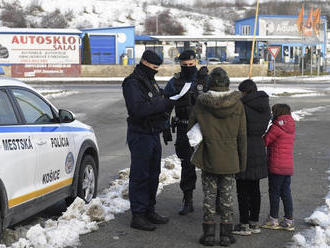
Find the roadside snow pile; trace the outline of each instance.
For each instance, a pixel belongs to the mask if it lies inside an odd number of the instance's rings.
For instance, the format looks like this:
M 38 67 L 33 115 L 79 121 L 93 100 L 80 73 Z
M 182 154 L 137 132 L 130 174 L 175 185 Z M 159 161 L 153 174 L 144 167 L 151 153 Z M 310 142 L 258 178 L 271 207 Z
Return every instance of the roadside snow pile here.
M 293 237 L 293 243 L 292 248 L 325 248 L 330 247 L 330 191 L 325 200 L 326 205 L 323 206 L 316 209 L 310 217 L 305 218 L 305 222 L 315 226 L 310 229 L 306 230 L 301 233 L 295 234 Z M 330 171 L 327 172 L 329 175 Z
M 77 198 L 57 220 L 48 220 L 32 226 L 19 227 L 13 231 L 9 229 L 5 229 L 3 240 L 8 246 L 0 244 L 0 248 L 50 248 L 75 247 L 79 245 L 79 235 L 84 234 L 98 230 L 98 225 L 100 222 L 107 221 L 114 219 L 114 214 L 122 213 L 126 211 L 130 208 L 128 197 L 128 189 L 129 169 L 119 170 L 119 178 L 111 183 L 110 187 L 96 198 L 86 205 L 82 199 Z M 161 164 L 162 170 L 160 175 L 160 179 L 158 193 L 167 185 L 179 182 L 181 170 L 180 161 L 175 154 L 162 160 Z
M 273 85 L 264 85 L 262 86 L 258 86 L 258 90 L 265 91 L 268 95 L 273 97 L 282 96 L 296 96 L 294 97 L 301 96 L 311 96 L 319 94 L 313 91 L 299 88 L 289 88 L 281 86 Z
M 63 97 L 78 93 L 79 92 L 73 91 L 71 91 L 59 89 L 38 89 L 37 91 L 46 98 L 49 99 L 60 97 Z
M 309 116 L 313 114 L 315 112 L 319 112 L 324 111 L 330 106 L 318 106 L 320 107 L 310 108 L 304 109 L 292 112 L 292 116 L 295 121 L 299 121 L 305 117 L 305 116 Z

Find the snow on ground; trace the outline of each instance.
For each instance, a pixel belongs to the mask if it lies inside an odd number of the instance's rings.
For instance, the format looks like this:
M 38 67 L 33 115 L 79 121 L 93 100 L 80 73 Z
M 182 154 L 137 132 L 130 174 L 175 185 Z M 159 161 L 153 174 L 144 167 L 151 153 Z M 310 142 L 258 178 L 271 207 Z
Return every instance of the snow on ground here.
M 25 226 L 16 227 L 15 230 L 7 229 L 5 230 L 3 239 L 6 245 L 0 245 L 0 248 L 21 248 L 25 247 L 34 248 L 61 248 L 66 246 L 70 246 L 74 247 L 79 245 L 79 235 L 98 230 L 98 225 L 100 222 L 109 221 L 115 218 L 113 215 L 127 211 L 130 207 L 128 199 L 128 184 L 129 168 L 119 171 L 118 179 L 112 182 L 109 188 L 105 189 L 97 198 L 92 200 L 90 204 L 86 205 L 83 200 L 77 198 L 66 211 L 56 220 L 38 220 L 36 224 Z M 306 221 L 317 226 L 302 233 L 296 234 L 293 238 L 295 248 L 301 247 L 306 248 L 317 247 L 321 248 L 330 246 L 330 204 L 330 191 L 325 203 L 328 204 L 316 210 Z M 180 161 L 174 154 L 162 160 L 161 164 L 162 168 L 158 193 L 167 185 L 179 182 L 181 172 Z M 285 92 L 297 92 L 304 93 L 310 91 L 297 88 L 270 85 L 259 87 L 259 90 L 265 90 L 270 96 Z M 294 111 L 292 114 L 295 120 L 299 121 L 315 112 L 324 111 L 328 106 L 321 106 L 314 108 L 310 108 Z M 68 94 L 73 92 L 63 92 L 57 89 L 40 89 L 39 92 L 47 96 Z
M 199 35 L 203 34 L 205 25 L 209 24 L 212 30 L 212 34 L 224 34 L 225 24 L 229 25 L 230 21 L 218 18 L 200 14 L 190 11 L 185 11 L 181 9 L 162 7 L 159 1 L 139 0 L 110 0 L 106 1 L 102 0 L 79 0 L 79 5 L 77 1 L 57 0 L 44 0 L 40 1 L 30 0 L 20 0 L 21 5 L 26 9 L 33 2 L 38 3 L 45 12 L 41 12 L 38 16 L 29 15 L 28 18 L 37 23 L 41 21 L 41 17 L 47 12 L 49 13 L 59 9 L 63 14 L 70 11 L 74 14 L 72 19 L 69 23 L 70 28 L 82 27 L 87 28 L 91 28 L 117 26 L 135 26 L 136 33 L 139 34 L 144 32 L 144 27 L 145 19 L 149 17 L 154 16 L 164 11 L 168 11 L 186 30 L 185 35 Z M 5 2 L 13 2 L 17 0 L 8 0 Z
M 58 98 L 59 97 L 63 97 L 78 93 L 77 91 L 73 91 L 58 89 L 44 89 L 40 88 L 36 90 L 42 95 L 48 99 Z
M 292 116 L 294 119 L 294 120 L 298 121 L 302 120 L 305 116 L 309 116 L 313 114 L 315 112 L 321 112 L 325 110 L 330 107 L 330 106 L 318 106 L 320 107 L 310 108 L 299 110 L 292 112 Z
M 330 191 L 325 199 L 325 205 L 316 209 L 310 217 L 305 218 L 305 222 L 311 224 L 313 227 L 302 232 L 298 233 L 293 236 L 293 241 L 292 248 L 326 248 L 330 247 Z M 330 171 L 327 172 L 329 175 Z
M 54 248 L 60 248 L 69 246 L 76 247 L 79 243 L 79 235 L 98 230 L 98 223 L 114 219 L 114 214 L 122 213 L 128 210 L 130 206 L 128 199 L 128 188 L 129 168 L 119 171 L 118 179 L 112 182 L 109 188 L 105 189 L 97 198 L 92 200 L 87 206 L 82 199 L 77 198 L 66 211 L 56 220 L 48 220 L 43 223 L 39 223 L 32 226 L 19 227 L 15 230 L 6 229 L 3 239 L 8 246 L 0 244 L 0 248 Z M 167 185 L 179 182 L 181 170 L 180 161 L 174 154 L 162 160 L 161 165 L 162 168 L 160 176 L 158 194 Z

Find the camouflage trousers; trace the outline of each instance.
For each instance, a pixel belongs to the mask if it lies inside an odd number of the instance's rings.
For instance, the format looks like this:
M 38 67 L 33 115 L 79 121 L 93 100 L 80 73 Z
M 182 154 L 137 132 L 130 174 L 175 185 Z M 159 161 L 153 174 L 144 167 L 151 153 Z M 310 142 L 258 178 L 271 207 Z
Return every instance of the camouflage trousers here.
M 209 173 L 205 171 L 202 171 L 202 182 L 204 195 L 203 208 L 203 222 L 215 222 L 216 212 L 216 201 L 217 195 L 218 193 L 220 198 L 219 203 L 218 209 L 220 210 L 220 218 L 221 223 L 233 223 L 233 199 L 232 192 L 234 185 L 234 175 L 232 174 L 221 175 Z

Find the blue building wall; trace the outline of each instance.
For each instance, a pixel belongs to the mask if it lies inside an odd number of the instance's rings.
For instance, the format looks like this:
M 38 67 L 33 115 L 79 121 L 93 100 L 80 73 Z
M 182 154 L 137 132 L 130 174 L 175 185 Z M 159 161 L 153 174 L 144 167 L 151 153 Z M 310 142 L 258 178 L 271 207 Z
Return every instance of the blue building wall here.
M 235 35 L 253 35 L 255 16 L 235 21 Z M 235 50 L 239 55 L 240 60 L 244 62 L 249 60 L 251 56 L 251 52 L 252 42 L 245 41 L 247 42 L 235 42 Z M 289 47 L 290 52 L 293 47 L 305 47 L 309 46 L 299 43 L 268 43 L 269 46 L 280 46 L 281 48 L 280 54 L 276 58 L 277 61 L 283 62 L 284 52 L 284 47 Z M 288 18 L 296 20 L 299 16 L 281 15 L 259 15 L 257 23 L 257 30 L 256 35 L 258 36 L 260 33 L 260 19 L 283 18 L 283 19 Z M 326 34 L 327 36 L 326 24 L 322 30 L 324 34 L 322 43 L 316 43 L 311 45 L 314 46 L 320 45 L 321 47 L 322 56 L 325 57 L 326 55 Z M 265 44 L 262 42 L 256 42 L 256 52 L 261 48 L 265 47 Z M 243 26 L 250 26 L 250 34 L 243 34 Z M 326 22 L 326 17 L 322 16 L 320 21 Z M 290 59 L 290 62 L 296 62 L 296 59 Z M 257 59 L 260 54 L 256 53 L 255 55 Z M 304 18 L 305 20 L 309 17 L 305 16 Z
M 135 27 L 133 26 L 128 26 L 126 27 L 117 27 L 99 28 L 85 29 L 81 30 L 82 32 L 82 37 L 84 37 L 85 33 L 89 34 L 90 35 L 94 33 L 95 34 L 102 34 L 115 35 L 116 37 L 116 50 L 115 48 L 116 54 L 116 64 L 121 64 L 122 62 L 122 56 L 126 53 L 128 52 L 129 54 L 128 64 L 134 64 L 135 58 Z
M 250 17 L 248 18 L 242 19 L 235 21 L 235 35 L 243 35 L 242 30 L 242 26 L 249 25 L 250 27 L 250 33 L 245 35 L 253 35 L 254 29 L 254 23 L 255 17 Z M 257 36 L 258 34 L 258 24 L 257 26 Z

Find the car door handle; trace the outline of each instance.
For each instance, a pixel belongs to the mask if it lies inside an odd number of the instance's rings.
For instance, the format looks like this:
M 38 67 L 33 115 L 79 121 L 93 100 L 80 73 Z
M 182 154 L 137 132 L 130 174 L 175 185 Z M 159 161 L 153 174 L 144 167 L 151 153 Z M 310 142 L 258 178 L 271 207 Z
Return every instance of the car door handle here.
M 47 141 L 41 141 L 37 142 L 37 145 L 41 145 L 39 146 L 47 144 Z

